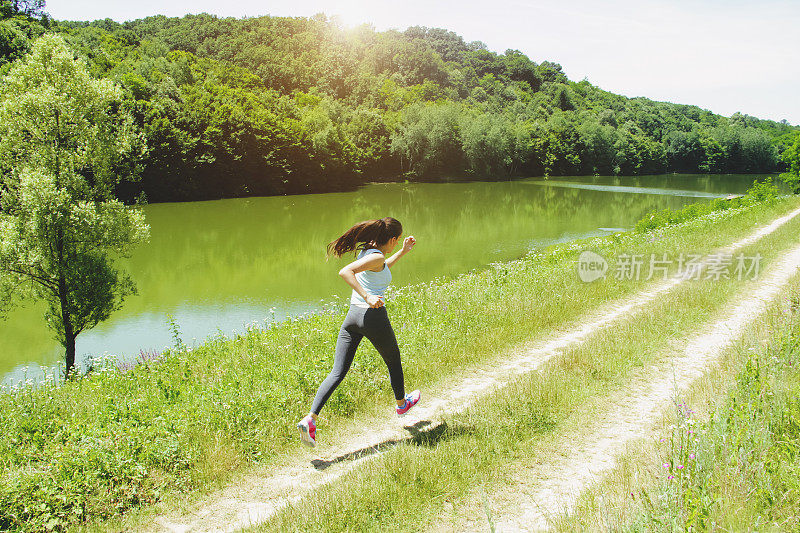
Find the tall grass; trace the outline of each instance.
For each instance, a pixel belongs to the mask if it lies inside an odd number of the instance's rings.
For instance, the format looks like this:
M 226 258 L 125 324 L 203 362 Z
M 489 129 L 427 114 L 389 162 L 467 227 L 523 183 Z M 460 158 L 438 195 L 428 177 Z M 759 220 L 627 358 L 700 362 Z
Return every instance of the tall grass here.
M 294 422 L 307 410 L 314 392 L 329 370 L 336 334 L 346 311 L 344 302 L 327 304 L 321 311 L 277 323 L 252 324 L 244 334 L 229 338 L 218 336 L 193 349 L 177 346 L 131 368 L 119 369 L 112 361 L 101 362 L 83 379 L 62 383 L 51 380 L 39 387 L 21 386 L 0 396 L 0 529 L 36 530 L 53 529 L 114 517 L 173 495 L 212 488 L 251 463 L 267 464 L 295 445 Z M 586 246 L 609 257 L 622 251 L 644 253 L 680 248 L 701 252 L 726 243 L 798 205 L 796 198 L 786 198 L 769 205 L 746 207 L 647 235 L 625 234 L 562 245 L 459 277 L 397 289 L 387 304 L 403 353 L 407 384 L 414 387 L 431 386 L 444 376 L 495 356 L 502 350 L 572 322 L 604 301 L 638 291 L 646 282 L 609 280 L 592 284 L 580 283 L 573 264 L 578 252 Z M 379 401 L 390 407 L 392 396 L 382 359 L 368 343 L 364 343 L 345 382 L 330 399 L 324 414 L 333 422 L 364 411 Z
M 767 347 L 750 352 L 725 399 L 707 420 L 693 416 L 694 412 L 684 404 L 678 406 L 677 421 L 669 437 L 669 445 L 660 461 L 663 469 L 658 486 L 641 489 L 642 509 L 624 528 L 635 530 L 797 531 L 800 527 L 800 312 L 800 297 L 796 293 L 792 297 L 792 315 L 784 330 L 778 332 Z

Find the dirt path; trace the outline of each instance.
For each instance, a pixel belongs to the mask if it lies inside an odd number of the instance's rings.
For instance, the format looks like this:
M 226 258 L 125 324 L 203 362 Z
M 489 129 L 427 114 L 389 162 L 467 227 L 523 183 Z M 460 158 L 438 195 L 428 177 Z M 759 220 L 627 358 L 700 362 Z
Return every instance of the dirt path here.
M 476 399 L 495 390 L 517 376 L 536 370 L 540 365 L 565 349 L 576 346 L 592 335 L 638 313 L 648 304 L 685 281 L 679 277 L 657 283 L 651 288 L 619 301 L 606 304 L 578 321 L 579 326 L 546 342 L 522 346 L 504 355 L 502 359 L 469 372 L 469 377 L 441 384 L 436 390 L 428 391 L 414 416 L 418 422 L 411 426 L 403 426 L 393 417 L 373 420 L 370 424 L 348 428 L 349 437 L 334 447 L 320 447 L 314 451 L 301 451 L 286 458 L 284 464 L 246 477 L 238 482 L 209 495 L 199 507 L 184 515 L 158 517 L 149 530 L 178 532 L 213 531 L 234 531 L 262 521 L 287 504 L 301 500 L 308 492 L 334 480 L 367 460 L 380 456 L 383 450 L 411 437 L 418 429 L 438 426 L 442 414 L 461 412 Z M 731 253 L 768 235 L 800 214 L 797 209 L 754 232 L 750 235 L 718 251 Z M 570 491 L 558 489 L 546 500 L 555 502 Z M 509 528 L 517 521 L 510 516 Z M 375 427 L 384 428 L 376 432 Z
M 747 328 L 759 318 L 800 269 L 800 245 L 783 255 L 767 275 L 760 279 L 758 286 L 737 299 L 737 303 L 727 308 L 719 319 L 703 328 L 701 332 L 686 340 L 679 353 L 663 363 L 647 368 L 633 378 L 631 386 L 606 400 L 609 409 L 576 432 L 562 436 L 559 441 L 564 443 L 557 457 L 517 467 L 517 481 L 491 506 L 496 532 L 548 530 L 549 520 L 562 515 L 571 509 L 581 492 L 616 465 L 616 460 L 634 440 L 655 435 L 654 427 L 660 417 L 715 361 L 725 349 L 738 340 Z M 474 517 L 463 517 L 457 531 L 484 531 L 487 521 L 485 513 L 479 511 Z M 448 525 L 435 526 L 432 530 L 453 530 L 452 520 L 448 519 Z

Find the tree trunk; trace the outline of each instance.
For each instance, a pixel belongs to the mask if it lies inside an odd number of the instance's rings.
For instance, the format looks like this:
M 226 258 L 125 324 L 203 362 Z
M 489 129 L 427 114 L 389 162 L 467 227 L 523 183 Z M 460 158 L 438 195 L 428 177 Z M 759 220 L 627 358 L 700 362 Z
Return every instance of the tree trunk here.
M 70 332 L 69 334 L 65 334 L 65 346 L 66 352 L 65 356 L 66 366 L 66 378 L 72 377 L 75 365 L 76 343 L 76 336 Z M 70 324 L 70 330 L 72 329 Z
M 59 277 L 59 297 L 62 323 L 64 335 L 65 359 L 66 366 L 65 371 L 65 376 L 68 380 L 72 376 L 75 364 L 75 358 L 76 346 L 75 348 L 76 334 L 71 319 L 67 286 L 65 277 L 63 273 L 63 240 L 59 231 L 59 237 L 57 245 L 60 267 L 62 271 Z
M 63 290 L 61 298 L 61 308 L 62 320 L 64 331 L 64 346 L 66 351 L 65 355 L 66 369 L 66 377 L 70 379 L 74 370 L 75 363 L 76 343 L 76 336 L 71 320 L 71 316 L 69 312 L 68 303 L 66 296 L 66 291 Z M 63 281 L 60 285 L 65 288 Z

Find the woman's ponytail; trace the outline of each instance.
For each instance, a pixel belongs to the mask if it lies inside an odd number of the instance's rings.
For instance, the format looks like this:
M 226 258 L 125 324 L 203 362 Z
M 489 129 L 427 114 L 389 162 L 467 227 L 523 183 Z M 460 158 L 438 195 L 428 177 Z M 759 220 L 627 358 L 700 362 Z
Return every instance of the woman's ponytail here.
M 380 246 L 384 244 L 394 237 L 399 237 L 402 233 L 402 224 L 397 220 L 390 217 L 386 217 L 381 219 L 376 219 L 359 222 L 353 226 L 337 239 L 331 242 L 327 246 L 327 256 L 333 255 L 339 257 L 358 249 L 365 249 L 370 246 Z

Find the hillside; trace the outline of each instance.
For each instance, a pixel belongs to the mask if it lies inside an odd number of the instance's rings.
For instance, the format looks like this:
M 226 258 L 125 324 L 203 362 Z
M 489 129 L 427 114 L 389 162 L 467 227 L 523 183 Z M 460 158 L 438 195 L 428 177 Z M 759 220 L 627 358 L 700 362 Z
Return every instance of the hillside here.
M 0 74 L 29 48 L 31 40 L 46 30 L 62 33 L 77 55 L 87 61 L 94 75 L 113 79 L 124 87 L 150 148 L 141 170 L 141 180 L 118 191 L 128 202 L 144 193 L 149 201 L 185 200 L 346 190 L 376 180 L 504 179 L 515 176 L 597 174 L 647 174 L 667 172 L 740 173 L 783 171 L 780 155 L 795 127 L 738 113 L 727 118 L 696 107 L 621 96 L 603 90 L 586 81 L 570 81 L 556 62 L 535 62 L 515 49 L 499 54 L 444 29 L 412 27 L 404 31 L 378 32 L 366 25 L 347 31 L 322 14 L 309 18 L 260 17 L 239 19 L 200 15 L 171 18 L 156 16 L 120 24 L 110 20 L 87 22 L 53 21 L 41 13 L 4 12 L 0 29 Z

